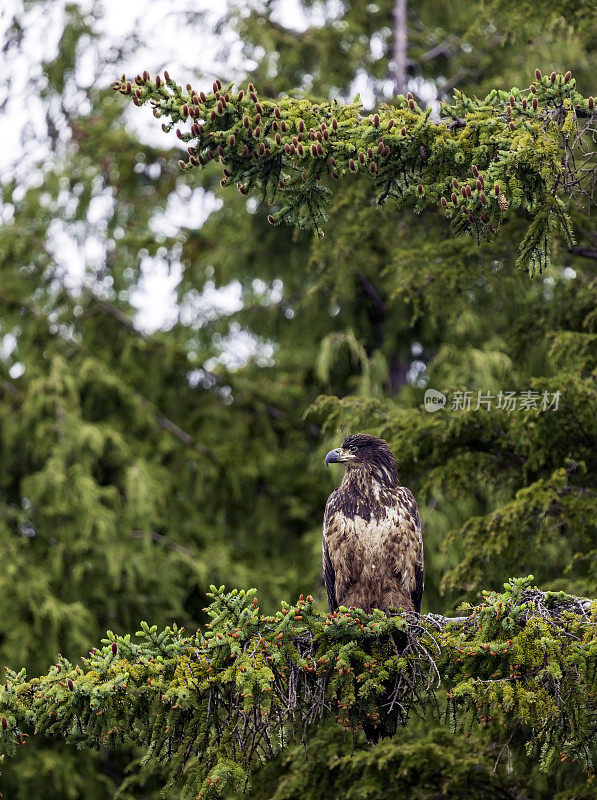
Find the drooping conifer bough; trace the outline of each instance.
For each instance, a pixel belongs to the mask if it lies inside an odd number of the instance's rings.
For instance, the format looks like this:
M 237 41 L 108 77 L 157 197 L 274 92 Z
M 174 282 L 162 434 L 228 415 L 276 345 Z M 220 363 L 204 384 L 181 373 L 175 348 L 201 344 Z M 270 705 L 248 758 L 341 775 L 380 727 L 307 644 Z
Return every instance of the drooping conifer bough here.
M 597 133 L 597 114 L 593 97 L 585 98 L 577 91 L 572 73 L 544 75 L 537 69 L 534 82 L 527 89 L 493 90 L 484 99 L 470 98 L 456 90 L 452 103 L 442 103 L 440 120 L 434 119 L 430 109 L 422 109 L 410 93 L 378 107 L 374 113 L 365 114 L 357 97 L 353 103 L 321 102 L 285 97 L 273 100 L 260 97 L 252 83 L 238 92 L 216 80 L 208 93 L 179 85 L 166 73 L 152 79 L 147 71 L 132 81 L 123 76 L 113 87 L 139 106 L 150 103 L 165 132 L 175 128 L 178 138 L 187 145 L 187 157 L 178 161 L 182 169 L 201 168 L 216 160 L 222 167 L 221 186 L 234 186 L 243 194 L 256 191 L 270 207 L 269 221 L 314 229 L 323 236 L 327 208 L 341 179 L 349 175 L 367 181 L 378 203 L 393 199 L 398 209 L 416 212 L 436 208 L 449 219 L 455 234 L 470 233 L 479 243 L 493 236 L 511 210 L 529 219 L 526 234 L 520 244 L 517 264 L 534 274 L 548 266 L 553 237 L 561 236 L 569 247 L 574 241 L 567 209 L 570 203 L 591 204 L 597 171 L 592 137 Z
M 212 587 L 208 627 L 189 634 L 175 627 L 159 632 L 145 623 L 135 637 L 109 635 L 78 666 L 61 657 L 45 676 L 28 679 L 24 671 L 7 671 L 0 692 L 0 752 L 16 759 L 29 734 L 65 739 L 76 747 L 117 748 L 134 741 L 145 750 L 145 758 L 164 761 L 170 784 L 180 784 L 185 798 L 215 798 L 248 788 L 252 768 L 271 758 L 297 737 L 308 736 L 312 726 L 328 716 L 353 732 L 379 721 L 388 701 L 404 725 L 412 713 L 432 715 L 453 726 L 491 723 L 495 735 L 505 742 L 512 733 L 526 738 L 529 752 L 547 771 L 554 760 L 575 760 L 589 770 L 597 736 L 597 602 L 535 589 L 530 578 L 509 580 L 502 592 L 485 592 L 481 604 L 466 609 L 466 616 L 450 620 L 436 615 L 387 616 L 379 610 L 370 614 L 342 606 L 333 614 L 315 610 L 312 596 L 283 606 L 275 615 L 261 614 L 254 590 L 228 592 Z M 395 645 L 397 633 L 407 642 L 399 652 Z

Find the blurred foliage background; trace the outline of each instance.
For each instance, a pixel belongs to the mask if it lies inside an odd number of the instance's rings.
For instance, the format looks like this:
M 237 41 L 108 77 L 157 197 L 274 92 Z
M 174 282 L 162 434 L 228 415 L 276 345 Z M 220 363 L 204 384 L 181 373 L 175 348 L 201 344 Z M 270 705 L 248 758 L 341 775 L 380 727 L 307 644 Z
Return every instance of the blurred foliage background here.
M 316 99 L 360 95 L 367 109 L 394 96 L 394 2 L 231 2 L 221 14 L 153 0 L 130 29 L 112 3 L 68 4 L 31 0 L 3 13 L 3 107 L 17 140 L 3 155 L 0 266 L 0 663 L 38 675 L 61 651 L 70 659 L 87 652 L 108 628 L 120 633 L 136 630 L 140 620 L 198 626 L 209 583 L 257 587 L 264 610 L 309 591 L 326 603 L 320 576 L 320 527 L 325 500 L 339 476 L 324 471 L 323 455 L 349 431 L 365 430 L 384 436 L 395 449 L 403 482 L 416 493 L 424 524 L 426 571 L 425 611 L 447 613 L 512 575 L 533 573 L 540 587 L 593 596 L 597 585 L 595 515 L 595 261 L 556 246 L 550 270 L 532 280 L 515 268 L 511 242 L 520 240 L 525 221 L 513 216 L 494 244 L 479 247 L 467 238 L 454 240 L 440 213 L 398 217 L 390 202 L 380 210 L 364 201 L 366 187 L 349 180 L 331 210 L 325 239 L 268 224 L 258 199 L 221 189 L 216 171 L 179 173 L 180 141 L 162 134 L 150 114 L 140 115 L 108 88 L 121 73 L 168 68 L 178 82 L 203 83 L 252 80 L 266 98 L 286 92 Z M 492 728 L 455 731 L 416 719 L 393 740 L 373 748 L 329 724 L 255 775 L 253 797 L 486 798 L 592 798 L 597 790 L 594 779 L 575 764 L 558 764 L 548 776 L 540 773 L 513 736 L 505 743 Z M 572 71 L 584 96 L 597 92 L 597 19 L 591 3 L 425 0 L 408 5 L 407 87 L 421 103 L 434 107 L 456 87 L 470 94 L 528 86 L 536 69 Z M 138 767 L 136 752 L 91 754 L 31 741 L 16 760 L 3 766 L 0 786 L 6 798 L 159 798 L 159 767 Z M 427 387 L 442 391 L 561 391 L 559 410 L 424 412 L 422 400 Z M 578 243 L 597 254 L 588 208 L 571 207 Z M 170 40 L 182 57 L 177 67 L 166 60 Z M 163 276 L 152 299 L 147 296 L 153 275 Z M 23 60 L 32 65 L 24 83 L 18 76 Z

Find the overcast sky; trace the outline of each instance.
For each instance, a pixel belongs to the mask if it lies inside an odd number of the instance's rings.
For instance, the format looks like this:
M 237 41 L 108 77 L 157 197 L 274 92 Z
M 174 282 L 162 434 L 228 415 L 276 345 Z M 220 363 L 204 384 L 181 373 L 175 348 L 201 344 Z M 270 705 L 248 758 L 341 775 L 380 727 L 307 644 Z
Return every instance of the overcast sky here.
M 217 37 L 210 33 L 219 15 L 213 8 L 227 8 L 207 0 L 152 0 L 148 2 L 132 2 L 125 0 L 80 0 L 76 3 L 85 13 L 99 8 L 98 38 L 83 40 L 78 60 L 77 83 L 67 87 L 71 107 L 85 112 L 85 97 L 80 88 L 95 85 L 109 85 L 122 73 L 135 74 L 145 67 L 155 73 L 166 68 L 180 81 L 212 81 L 216 76 L 240 77 L 250 65 L 243 63 L 240 40 L 226 27 Z M 42 183 L 42 177 L 25 168 L 27 153 L 34 153 L 36 161 L 47 149 L 44 107 L 37 94 L 43 83 L 42 64 L 56 56 L 65 16 L 65 0 L 32 4 L 24 15 L 21 0 L 3 0 L 0 12 L 0 35 L 3 41 L 15 14 L 25 20 L 23 46 L 8 52 L 0 80 L 0 179 L 4 181 L 16 174 L 22 182 L 22 193 L 28 181 Z M 79 239 L 70 227 L 57 220 L 52 229 L 52 250 L 68 284 L 75 293 L 105 258 L 105 242 L 102 236 L 102 223 L 113 199 L 106 193 L 95 198 L 90 207 L 89 220 L 95 231 Z M 141 264 L 143 278 L 131 299 L 138 310 L 136 324 L 148 331 L 173 324 L 177 313 L 173 293 L 181 275 L 180 265 L 167 266 L 165 258 L 144 258 Z M 152 223 L 155 231 L 170 235 L 191 219 L 198 227 L 219 204 L 213 196 L 200 190 L 192 192 L 183 185 L 170 199 L 165 215 L 155 218 Z M 147 108 L 128 113 L 127 120 L 143 140 L 162 145 L 165 136 Z M 231 311 L 240 307 L 240 287 L 232 285 L 227 292 L 208 287 L 199 305 L 206 309 Z M 283 0 L 280 17 L 299 32 L 307 22 L 297 0 Z M 189 10 L 200 15 L 192 26 L 183 23 Z M 123 58 L 115 57 L 122 44 L 131 49 Z M 24 96 L 27 100 L 27 115 L 21 111 Z M 11 209 L 5 208 L 1 213 L 5 219 Z M 202 74 L 197 72 L 197 63 L 202 65 Z M 172 144 L 179 144 L 172 132 Z M 61 134 L 68 136 L 66 125 Z
M 232 29 L 225 26 L 216 36 L 211 32 L 221 12 L 230 6 L 233 0 L 225 0 L 219 5 L 210 0 L 95 0 L 78 0 L 77 5 L 85 14 L 95 10 L 100 19 L 94 27 L 99 36 L 81 40 L 76 80 L 66 87 L 64 100 L 71 109 L 85 113 L 86 99 L 83 89 L 92 86 L 109 86 L 120 74 L 135 75 L 145 67 L 153 74 L 167 69 L 179 82 L 210 83 L 218 76 L 237 80 L 253 66 L 242 59 L 242 44 Z M 51 0 L 30 4 L 22 0 L 2 0 L 0 12 L 0 35 L 3 40 L 15 14 L 25 21 L 23 45 L 5 54 L 5 69 L 0 71 L 0 180 L 17 175 L 24 191 L 27 183 L 44 180 L 27 167 L 27 156 L 30 152 L 36 163 L 50 149 L 45 126 L 45 107 L 38 95 L 44 81 L 42 63 L 54 59 L 64 27 L 66 0 Z M 92 229 L 78 235 L 73 227 L 57 219 L 51 230 L 51 249 L 66 283 L 74 293 L 85 282 L 101 293 L 103 287 L 94 282 L 94 269 L 100 271 L 106 254 L 105 221 L 114 198 L 106 191 L 93 199 L 87 219 Z M 130 300 L 137 309 L 136 324 L 147 332 L 173 324 L 179 311 L 175 303 L 175 289 L 181 277 L 181 264 L 158 256 L 141 259 L 142 277 Z M 171 236 L 191 219 L 198 228 L 219 203 L 212 194 L 182 186 L 171 197 L 165 213 L 152 219 L 154 231 Z M 278 19 L 301 34 L 309 22 L 317 24 L 338 14 L 339 0 L 326 0 L 306 14 L 298 0 L 279 0 Z M 142 140 L 163 146 L 165 136 L 148 108 L 129 108 L 126 119 Z M 235 311 L 241 305 L 240 285 L 218 290 L 208 285 L 198 304 L 205 310 Z M 373 96 L 365 76 L 360 76 L 351 88 L 351 95 L 359 92 L 365 105 L 371 105 Z M 58 132 L 66 141 L 70 132 L 65 122 Z M 186 22 L 189 11 L 198 15 L 192 25 Z M 239 358 L 247 357 L 238 336 Z M 181 146 L 173 132 L 169 133 L 172 145 Z M 0 209 L 0 219 L 11 213 L 10 208 Z M 27 97 L 27 114 L 22 110 L 23 98 Z M 259 0 L 242 4 L 247 10 Z M 254 199 L 248 198 L 249 211 Z

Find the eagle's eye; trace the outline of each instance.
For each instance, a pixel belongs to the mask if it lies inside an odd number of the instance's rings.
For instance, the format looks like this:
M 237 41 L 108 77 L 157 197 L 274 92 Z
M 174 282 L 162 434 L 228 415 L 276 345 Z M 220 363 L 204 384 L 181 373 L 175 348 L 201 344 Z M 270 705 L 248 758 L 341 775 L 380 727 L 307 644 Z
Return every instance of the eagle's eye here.
M 353 445 L 349 447 L 349 452 L 355 453 L 357 450 L 358 449 L 356 445 Z

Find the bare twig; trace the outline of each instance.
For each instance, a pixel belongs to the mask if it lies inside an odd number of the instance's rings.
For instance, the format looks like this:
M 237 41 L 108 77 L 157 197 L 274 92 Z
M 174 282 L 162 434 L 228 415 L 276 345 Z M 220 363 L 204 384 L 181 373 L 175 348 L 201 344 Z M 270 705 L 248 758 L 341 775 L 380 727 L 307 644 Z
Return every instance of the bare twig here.
M 158 543 L 164 543 L 173 550 L 182 554 L 190 558 L 195 558 L 195 556 L 191 550 L 180 544 L 174 541 L 172 541 L 167 537 L 152 530 L 149 534 L 152 541 Z M 146 534 L 146 533 L 140 530 L 131 530 L 131 537 L 137 539 L 143 538 Z

